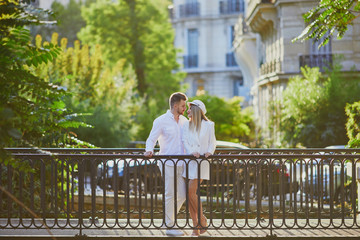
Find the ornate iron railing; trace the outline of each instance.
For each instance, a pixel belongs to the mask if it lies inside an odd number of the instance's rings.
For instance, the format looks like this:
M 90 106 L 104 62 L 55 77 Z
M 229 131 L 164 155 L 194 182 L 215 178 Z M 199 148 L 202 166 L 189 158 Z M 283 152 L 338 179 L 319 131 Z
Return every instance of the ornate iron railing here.
M 242 0 L 223 0 L 219 1 L 219 10 L 220 14 L 235 14 L 244 13 L 244 1 Z
M 198 55 L 185 55 L 187 56 L 183 56 L 184 62 L 184 67 L 185 69 L 192 68 L 197 68 L 198 66 Z
M 300 67 L 308 66 L 309 67 L 319 67 L 320 69 L 320 71 L 324 71 L 327 69 L 331 69 L 333 64 L 333 55 L 331 54 L 311 54 L 307 55 L 303 55 L 299 56 L 299 63 Z
M 180 18 L 188 17 L 192 17 L 199 16 L 200 14 L 200 6 L 199 2 L 193 2 L 191 3 L 187 3 L 179 5 L 179 14 Z
M 197 160 L 191 156 L 162 156 L 156 155 L 150 159 L 143 156 L 143 149 L 44 149 L 40 151 L 33 149 L 8 149 L 21 164 L 25 170 L 20 171 L 9 166 L 0 165 L 0 229 L 40 229 L 46 227 L 50 229 L 78 229 L 81 236 L 83 229 L 160 229 L 164 222 L 163 202 L 164 198 L 163 184 L 165 180 L 158 169 L 165 171 L 164 162 L 183 163 L 186 169 L 189 161 L 196 161 L 200 164 L 210 164 L 210 179 L 201 184 L 198 199 L 202 202 L 205 214 L 209 221 L 205 227 L 211 229 L 268 229 L 271 235 L 274 229 L 339 229 L 359 229 L 357 181 L 359 174 L 356 169 L 360 164 L 360 149 L 243 149 L 218 149 L 216 153 L 208 159 L 202 157 Z M 189 218 L 189 205 L 185 203 L 177 216 L 175 224 L 181 229 L 191 229 L 192 224 Z M 13 197 L 21 200 L 22 203 L 15 202 Z

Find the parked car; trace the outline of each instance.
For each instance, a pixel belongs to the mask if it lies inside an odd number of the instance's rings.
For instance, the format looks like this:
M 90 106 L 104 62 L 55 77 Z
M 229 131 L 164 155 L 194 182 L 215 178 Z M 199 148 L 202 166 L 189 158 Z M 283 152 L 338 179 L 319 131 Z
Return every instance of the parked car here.
M 162 188 L 162 181 L 160 171 L 156 163 L 152 162 L 152 159 L 142 160 L 124 159 L 120 160 L 110 160 L 101 162 L 98 166 L 97 171 L 97 183 L 102 189 L 111 190 L 118 189 L 119 192 L 125 192 L 128 187 L 129 194 L 144 193 L 145 191 L 154 190 L 160 191 Z M 222 148 L 247 149 L 247 147 L 240 144 L 223 141 L 217 141 L 217 147 Z M 131 146 L 139 146 L 139 144 L 145 144 L 145 142 L 137 141 L 131 143 Z M 155 182 L 153 188 L 150 187 L 150 182 Z M 114 174 L 117 168 L 117 175 Z
M 289 173 L 285 164 L 275 164 L 267 165 L 266 162 L 260 163 L 253 161 L 243 162 L 245 161 L 213 160 L 211 162 L 211 179 L 202 183 L 202 189 L 209 186 L 213 189 L 217 189 L 217 191 L 224 186 L 228 189 L 240 191 L 242 196 L 245 197 L 245 191 L 246 183 L 249 183 L 253 198 L 259 194 L 261 197 L 269 195 L 270 191 L 270 178 L 272 183 L 272 194 L 275 195 L 282 193 L 296 192 L 298 188 L 298 183 L 291 183 Z M 119 160 L 103 161 L 98 167 L 98 185 L 102 188 L 113 190 L 117 190 L 121 192 L 129 192 L 129 194 L 143 194 L 146 192 L 161 192 L 163 184 L 160 172 L 156 162 L 151 159 L 141 159 L 137 160 L 131 159 L 123 159 Z M 222 151 L 222 149 L 228 149 L 236 151 L 249 148 L 243 145 L 224 141 L 217 141 L 217 151 Z
M 342 199 L 342 190 L 343 192 L 343 198 L 345 202 L 351 202 L 352 190 L 350 183 L 351 177 L 348 176 L 347 171 L 347 164 L 341 164 L 342 158 L 336 158 L 336 154 L 334 157 L 326 158 L 318 158 L 313 160 L 309 160 L 303 167 L 304 171 L 302 175 L 302 184 L 301 188 L 306 197 L 327 202 L 329 202 L 332 196 L 333 202 L 339 203 Z M 345 145 L 326 146 L 326 149 L 345 149 Z M 330 154 L 334 154 L 331 151 Z
M 219 149 L 226 148 L 243 149 L 249 149 L 249 148 L 241 144 L 237 143 L 230 142 L 226 141 L 217 140 L 216 143 L 216 148 Z
M 160 171 L 155 161 L 151 159 L 118 159 L 116 160 L 109 160 L 101 162 L 98 166 L 97 173 L 97 184 L 102 188 L 108 190 L 118 190 L 118 192 L 126 193 L 127 192 L 132 195 L 136 194 L 141 195 L 147 192 L 156 191 L 160 191 L 162 187 L 162 182 Z
M 291 182 L 290 175 L 286 165 L 276 162 L 269 165 L 266 161 L 261 162 L 249 160 L 244 161 L 240 160 L 225 160 L 220 165 L 220 161 L 213 161 L 211 165 L 211 178 L 208 182 L 203 184 L 212 187 L 215 191 L 221 188 L 229 190 L 239 198 L 244 199 L 248 196 L 252 198 L 269 196 L 270 194 L 275 195 L 291 193 L 297 193 L 299 186 L 298 182 Z

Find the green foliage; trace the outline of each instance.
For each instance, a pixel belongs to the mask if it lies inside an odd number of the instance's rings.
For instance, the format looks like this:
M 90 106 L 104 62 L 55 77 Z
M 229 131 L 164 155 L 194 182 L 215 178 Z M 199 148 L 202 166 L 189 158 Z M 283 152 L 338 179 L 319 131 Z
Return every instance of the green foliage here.
M 300 145 L 308 147 L 324 147 L 330 145 L 339 145 L 346 144 L 347 140 L 345 129 L 346 116 L 344 110 L 346 103 L 350 103 L 360 99 L 360 78 L 349 78 L 344 76 L 340 71 L 340 67 L 334 67 L 333 71 L 328 73 L 327 79 L 320 73 L 318 68 L 310 68 L 306 67 L 301 69 L 303 76 L 297 76 L 289 80 L 289 84 L 284 92 L 281 104 L 282 108 L 280 119 L 280 124 L 282 135 L 282 145 L 293 147 Z
M 349 139 L 348 146 L 351 148 L 360 148 L 360 101 L 352 104 L 347 104 L 346 107 L 346 114 L 348 117 L 346 124 L 347 135 Z
M 348 25 L 352 23 L 356 18 L 360 17 L 360 2 L 357 0 L 321 0 L 317 6 L 304 15 L 305 22 L 309 24 L 298 37 L 292 41 L 302 40 L 306 40 L 312 38 L 319 40 L 321 43 L 319 47 L 326 45 L 333 34 L 337 31 L 337 36 L 340 40 L 348 29 Z
M 86 0 L 84 1 L 70 0 L 66 7 L 59 2 L 54 1 L 51 6 L 51 9 L 54 14 L 49 16 L 44 16 L 51 20 L 56 20 L 58 24 L 54 25 L 43 25 L 31 28 L 31 32 L 33 36 L 40 35 L 44 37 L 48 41 L 50 41 L 53 32 L 57 32 L 59 34 L 59 38 L 67 38 L 69 43 L 71 46 L 77 39 L 77 34 L 80 30 L 80 29 L 86 25 L 84 20 L 81 15 L 81 7 L 85 2 L 85 4 L 92 1 Z
M 35 68 L 43 66 L 57 58 L 61 50 L 53 44 L 47 44 L 41 47 L 32 46 L 30 32 L 25 28 L 32 24 L 40 24 L 41 22 L 35 13 L 42 13 L 41 9 L 35 10 L 25 4 L 31 1 L 15 1 L 5 0 L 0 2 L 0 125 L 0 176 L 1 186 L 8 186 L 12 184 L 19 186 L 18 182 L 22 182 L 24 188 L 21 193 L 18 187 L 13 187 L 11 192 L 26 205 L 32 207 L 41 203 L 40 198 L 40 186 L 48 188 L 52 182 L 59 182 L 60 176 L 67 176 L 63 169 L 57 169 L 52 165 L 44 166 L 43 158 L 36 164 L 11 158 L 3 148 L 21 146 L 54 147 L 73 143 L 70 135 L 69 128 L 75 128 L 83 124 L 74 120 L 74 115 L 65 106 L 64 100 L 67 96 L 66 91 L 59 86 L 44 79 L 33 73 Z M 57 189 L 52 186 L 53 196 L 45 195 L 45 204 L 54 199 L 60 200 L 58 193 L 65 188 L 57 185 Z M 7 206 L 3 200 L 0 207 L 14 207 L 15 211 L 20 207 L 11 200 Z M 12 212 L 12 217 L 17 217 L 21 214 L 29 216 L 23 209 L 24 213 L 17 211 Z M 9 200 L 3 191 L 0 198 Z M 62 201 L 61 206 L 66 206 L 66 202 Z M 45 177 L 41 179 L 41 173 L 45 173 Z M 56 172 L 47 172 L 51 169 Z
M 173 45 L 174 37 L 174 31 L 168 18 L 167 7 L 169 1 L 147 0 L 132 0 L 120 1 L 102 0 L 83 8 L 82 15 L 87 24 L 85 28 L 81 29 L 79 36 L 82 41 L 91 45 L 100 44 L 103 46 L 103 52 L 106 64 L 112 66 L 120 59 L 125 59 L 126 66 L 131 65 L 136 73 L 138 93 L 142 96 L 146 96 L 146 105 L 153 99 L 162 111 L 168 107 L 168 97 L 174 92 L 180 89 L 180 81 L 185 75 L 180 72 L 173 72 L 180 67 L 176 61 L 176 56 L 177 52 Z
M 53 82 L 65 87 L 72 94 L 64 100 L 67 107 L 77 112 L 88 113 L 87 115 L 82 115 L 84 121 L 94 127 L 81 126 L 76 131 L 77 136 L 81 139 L 100 147 L 125 147 L 132 137 L 134 121 L 133 118 L 136 113 L 138 108 L 137 104 L 139 100 L 135 99 L 135 77 L 131 68 L 124 66 L 124 60 L 120 60 L 113 68 L 106 67 L 103 63 L 101 47 L 97 45 L 91 50 L 88 45 L 81 46 L 79 41 L 75 41 L 74 48 L 67 46 L 67 38 L 62 38 L 60 45 L 62 50 L 58 57 L 50 63 L 41 65 L 35 70 L 38 75 Z M 42 43 L 41 37 L 37 35 L 36 40 L 37 46 L 45 46 L 49 43 Z M 51 42 L 54 46 L 58 44 L 58 35 L 54 33 Z
M 151 128 L 153 119 L 163 113 L 168 107 L 168 99 L 172 92 L 180 91 L 180 81 L 185 77 L 184 73 L 177 71 L 179 66 L 176 60 L 177 51 L 174 47 L 173 43 L 174 39 L 174 32 L 168 17 L 167 7 L 170 1 L 146 0 L 133 0 L 119 1 L 101 0 L 87 6 L 82 9 L 82 15 L 87 24 L 79 33 L 79 37 L 82 41 L 91 45 L 100 44 L 103 46 L 103 52 L 106 65 L 112 66 L 120 59 L 125 59 L 125 66 L 132 66 L 136 75 L 136 85 L 140 96 L 145 96 L 145 100 L 136 118 L 138 126 L 136 140 L 145 140 Z
M 72 119 L 69 111 L 64 106 L 63 102 L 66 92 L 58 86 L 43 79 L 35 75 L 32 70 L 38 66 L 45 64 L 53 60 L 60 53 L 60 49 L 52 44 L 48 44 L 40 48 L 32 45 L 29 31 L 24 27 L 30 24 L 40 24 L 41 22 L 26 4 L 20 4 L 16 1 L 5 0 L 0 3 L 0 97 L 0 116 L 2 116 L 0 122 L 0 138 L 1 160 L 6 164 L 10 163 L 17 167 L 25 167 L 20 165 L 15 161 L 11 160 L 2 149 L 5 147 L 31 145 L 29 146 L 53 147 L 65 142 L 70 142 L 68 135 L 68 129 L 63 124 Z M 24 3 L 29 1 L 20 1 Z
M 216 138 L 219 140 L 229 141 L 238 143 L 240 142 L 246 145 L 251 145 L 255 137 L 254 133 L 255 125 L 253 119 L 253 110 L 249 107 L 242 110 L 240 105 L 243 100 L 239 97 L 235 97 L 229 100 L 225 100 L 222 98 L 205 94 L 190 99 L 190 101 L 197 99 L 203 101 L 206 106 L 207 111 L 207 115 L 211 121 L 215 121 L 215 128 Z

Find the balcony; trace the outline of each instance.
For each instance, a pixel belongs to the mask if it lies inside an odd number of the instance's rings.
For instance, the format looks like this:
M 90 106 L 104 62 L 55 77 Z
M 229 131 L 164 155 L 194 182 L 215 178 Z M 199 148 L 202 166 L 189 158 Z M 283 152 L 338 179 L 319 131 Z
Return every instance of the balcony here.
M 333 61 L 333 55 L 331 54 L 311 54 L 309 55 L 303 55 L 299 56 L 299 61 L 300 67 L 308 66 L 309 67 L 319 67 L 320 71 L 324 71 L 327 69 L 331 69 Z
M 242 0 L 224 0 L 219 2 L 219 8 L 220 14 L 235 14 L 244 13 L 244 1 Z
M 184 67 L 185 69 L 192 68 L 197 68 L 198 66 L 198 55 L 186 55 L 188 56 L 184 56 Z
M 229 53 L 227 53 L 226 56 L 226 66 L 229 67 L 234 67 L 239 65 L 236 63 L 235 56 L 233 52 Z
M 260 75 L 264 75 L 275 72 L 280 72 L 281 70 L 281 64 L 280 59 L 275 59 L 273 60 L 265 63 L 260 66 Z
M 248 24 L 251 28 L 253 32 L 261 33 L 267 29 L 272 28 L 277 19 L 277 13 L 276 8 L 274 4 L 275 0 L 254 0 L 250 1 L 247 7 L 246 16 L 247 22 Z
M 199 16 L 200 14 L 200 4 L 197 2 L 193 3 L 188 3 L 180 5 L 179 6 L 179 14 L 180 18 L 190 17 Z

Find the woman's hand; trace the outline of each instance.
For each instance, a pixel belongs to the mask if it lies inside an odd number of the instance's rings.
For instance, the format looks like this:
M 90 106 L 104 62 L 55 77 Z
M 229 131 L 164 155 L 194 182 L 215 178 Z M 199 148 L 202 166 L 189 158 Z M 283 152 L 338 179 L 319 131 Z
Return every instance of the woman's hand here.
M 212 155 L 210 152 L 206 152 L 208 153 L 205 153 L 205 158 L 207 158 Z
M 200 157 L 200 153 L 198 152 L 193 152 L 192 155 L 198 158 Z

